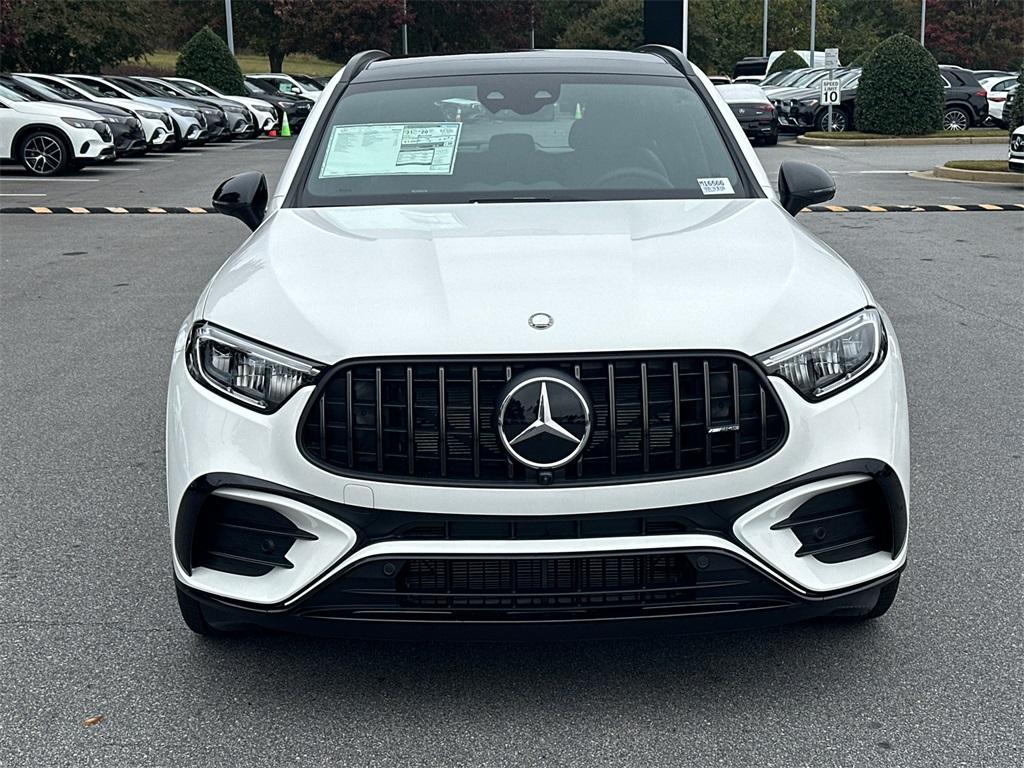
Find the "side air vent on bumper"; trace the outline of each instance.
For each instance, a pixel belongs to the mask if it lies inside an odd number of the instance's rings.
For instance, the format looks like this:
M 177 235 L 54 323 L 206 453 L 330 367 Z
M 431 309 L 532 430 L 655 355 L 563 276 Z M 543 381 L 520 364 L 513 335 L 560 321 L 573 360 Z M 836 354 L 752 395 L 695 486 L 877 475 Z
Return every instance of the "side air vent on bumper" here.
M 817 495 L 804 503 L 784 520 L 773 525 L 772 530 L 791 529 L 803 545 L 796 552 L 797 557 L 813 556 L 823 563 L 845 562 L 881 551 L 893 553 L 893 527 L 887 501 L 880 487 L 875 482 L 864 482 Z
M 274 567 L 292 569 L 294 565 L 286 555 L 297 540 L 315 541 L 318 536 L 300 529 L 284 516 L 270 508 L 247 501 L 210 495 L 202 507 L 193 539 L 192 566 L 209 568 L 223 572 L 249 576 L 260 576 L 269 573 Z

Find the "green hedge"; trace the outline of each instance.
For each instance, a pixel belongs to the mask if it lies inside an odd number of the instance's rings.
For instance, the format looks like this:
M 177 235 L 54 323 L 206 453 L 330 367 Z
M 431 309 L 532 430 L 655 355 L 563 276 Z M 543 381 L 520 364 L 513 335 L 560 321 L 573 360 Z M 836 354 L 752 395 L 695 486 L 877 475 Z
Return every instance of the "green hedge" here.
M 864 66 L 859 82 L 855 106 L 855 121 L 857 129 L 865 132 L 904 136 L 921 135 L 941 130 L 945 96 L 937 63 L 930 53 L 908 36 L 900 34 L 885 40 L 873 51 Z
M 193 79 L 210 86 L 224 94 L 235 95 L 245 95 L 244 80 L 237 62 L 230 52 L 225 42 L 207 26 L 200 30 L 182 47 L 176 63 L 176 76 Z
M 1023 63 L 1017 78 L 1017 89 L 1009 98 L 1005 106 L 1005 113 L 1004 118 L 1011 133 L 1019 126 L 1024 124 L 1024 65 Z
M 808 63 L 798 54 L 791 50 L 787 50 L 774 61 L 767 74 L 771 74 L 778 71 L 794 69 L 800 69 L 808 67 Z

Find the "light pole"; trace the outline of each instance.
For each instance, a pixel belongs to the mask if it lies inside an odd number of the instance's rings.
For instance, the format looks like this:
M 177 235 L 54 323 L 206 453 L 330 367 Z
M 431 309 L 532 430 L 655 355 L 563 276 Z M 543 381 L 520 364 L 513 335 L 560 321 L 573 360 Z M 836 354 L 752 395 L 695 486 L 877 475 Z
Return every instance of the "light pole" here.
M 232 5 L 231 0 L 225 0 L 226 30 L 227 45 L 231 54 L 234 55 L 235 51 L 233 35 Z
M 763 0 L 763 7 L 762 32 L 762 57 L 768 57 L 768 0 Z
M 683 0 L 682 9 L 682 53 L 685 58 L 687 56 L 688 48 L 688 20 L 689 0 Z
M 815 65 L 816 35 L 816 0 L 811 0 L 810 38 L 809 65 L 812 69 Z
M 407 17 L 407 0 L 403 0 L 403 12 L 402 35 L 402 50 L 403 56 L 408 56 L 408 40 Z
M 925 44 L 925 31 L 926 9 L 926 0 L 921 0 L 920 34 L 920 44 L 923 48 Z

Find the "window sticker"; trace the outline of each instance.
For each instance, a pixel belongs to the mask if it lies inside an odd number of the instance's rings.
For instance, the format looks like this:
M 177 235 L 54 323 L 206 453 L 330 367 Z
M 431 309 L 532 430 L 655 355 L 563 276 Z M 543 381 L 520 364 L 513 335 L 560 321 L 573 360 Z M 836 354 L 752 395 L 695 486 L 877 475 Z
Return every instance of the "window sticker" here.
M 338 177 L 416 174 L 451 175 L 461 132 L 462 122 L 444 123 L 370 124 L 334 126 L 319 175 L 321 179 Z
M 704 195 L 718 195 L 733 194 L 734 190 L 730 180 L 725 177 L 716 177 L 714 178 L 698 178 L 698 183 L 700 187 L 701 191 Z

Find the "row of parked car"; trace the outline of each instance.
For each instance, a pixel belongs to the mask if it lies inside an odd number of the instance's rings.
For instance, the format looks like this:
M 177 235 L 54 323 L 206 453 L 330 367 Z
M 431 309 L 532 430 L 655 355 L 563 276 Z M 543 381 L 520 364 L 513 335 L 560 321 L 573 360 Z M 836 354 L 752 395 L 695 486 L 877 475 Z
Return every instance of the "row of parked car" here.
M 723 82 L 729 78 L 717 77 L 719 90 L 743 125 L 749 137 L 767 143 L 775 143 L 779 130 L 798 132 L 810 130 L 841 132 L 855 129 L 855 101 L 862 69 L 846 67 L 833 70 L 809 67 L 772 73 L 755 85 L 748 76 L 741 81 Z M 987 70 L 976 72 L 952 65 L 944 65 L 939 67 L 944 86 L 945 98 L 942 120 L 943 130 L 960 131 L 991 123 L 1005 128 L 1003 113 L 1008 97 L 1012 99 L 1016 86 L 1016 76 L 1010 73 Z M 820 103 L 820 83 L 831 76 L 841 82 L 841 103 L 833 108 L 830 127 L 828 109 Z
M 152 151 L 177 151 L 184 147 L 242 138 L 249 139 L 281 129 L 286 120 L 291 131 L 300 130 L 327 80 L 271 73 L 245 76 L 246 96 L 228 95 L 204 83 L 184 77 L 106 76 L 72 74 L 0 73 L 0 161 L 18 162 L 32 175 L 50 176 L 82 168 L 89 163 L 110 162 L 125 156 L 137 156 Z

